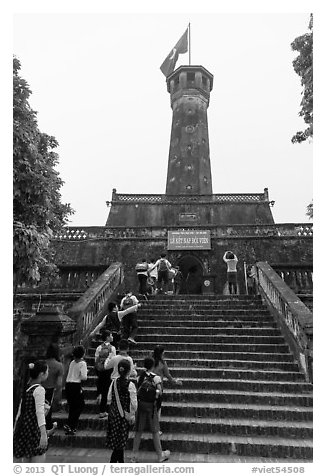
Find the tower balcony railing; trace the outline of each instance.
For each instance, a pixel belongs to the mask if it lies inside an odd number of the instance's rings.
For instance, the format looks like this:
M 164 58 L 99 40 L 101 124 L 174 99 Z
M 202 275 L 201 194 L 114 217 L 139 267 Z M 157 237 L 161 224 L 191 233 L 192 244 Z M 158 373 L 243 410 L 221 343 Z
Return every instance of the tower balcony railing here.
M 177 195 L 155 194 L 120 194 L 114 193 L 112 197 L 112 202 L 106 202 L 109 203 L 136 203 L 161 204 L 174 203 L 178 204 L 182 202 L 203 203 L 251 203 L 264 202 L 268 201 L 268 196 L 264 193 L 231 194 L 188 195 Z
M 102 226 L 94 227 L 64 227 L 58 234 L 54 235 L 53 240 L 68 241 L 72 242 L 97 240 L 104 239 L 167 239 L 169 230 L 192 230 L 205 229 L 211 231 L 211 238 L 236 238 L 241 237 L 252 238 L 273 237 L 277 238 L 288 237 L 312 238 L 313 234 L 313 225 L 310 223 L 289 224 L 266 224 L 218 226 L 214 225 L 200 225 L 164 227 L 157 226 L 151 227 L 108 227 Z

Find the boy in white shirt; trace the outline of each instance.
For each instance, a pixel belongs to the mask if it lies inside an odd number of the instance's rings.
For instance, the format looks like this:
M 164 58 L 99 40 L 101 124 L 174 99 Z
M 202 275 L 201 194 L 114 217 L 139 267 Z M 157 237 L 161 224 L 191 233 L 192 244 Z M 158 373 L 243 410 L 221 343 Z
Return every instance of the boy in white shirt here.
M 119 354 L 111 358 L 107 358 L 104 364 L 104 367 L 106 370 L 113 369 L 111 376 L 111 380 L 118 379 L 119 375 L 118 367 L 121 360 L 126 359 L 130 361 L 131 367 L 131 371 L 129 377 L 134 380 L 137 376 L 136 363 L 134 365 L 133 359 L 128 355 L 129 345 L 128 340 L 122 339 L 119 343 Z

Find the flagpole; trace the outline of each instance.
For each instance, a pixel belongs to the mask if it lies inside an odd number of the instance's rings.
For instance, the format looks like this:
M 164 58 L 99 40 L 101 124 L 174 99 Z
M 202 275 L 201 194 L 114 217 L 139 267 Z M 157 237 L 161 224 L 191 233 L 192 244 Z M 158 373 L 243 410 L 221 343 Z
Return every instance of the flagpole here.
M 189 40 L 189 67 L 191 63 L 191 41 L 190 26 L 190 21 L 188 26 Z

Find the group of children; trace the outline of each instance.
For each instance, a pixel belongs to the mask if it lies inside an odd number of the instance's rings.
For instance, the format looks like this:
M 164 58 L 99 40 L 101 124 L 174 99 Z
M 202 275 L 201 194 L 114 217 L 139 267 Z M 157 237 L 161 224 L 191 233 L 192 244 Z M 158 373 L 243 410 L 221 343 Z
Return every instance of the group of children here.
M 164 377 L 176 385 L 182 385 L 181 381 L 173 378 L 164 359 L 164 347 L 156 346 L 152 355 L 144 359 L 144 368 L 138 376 L 136 365 L 129 354 L 129 341 L 122 338 L 118 343 L 118 354 L 114 342 L 113 332 L 107 328 L 102 331 L 103 341 L 96 349 L 94 359 L 94 366 L 97 376 L 97 400 L 100 412 L 99 418 L 108 418 L 106 445 L 112 450 L 111 462 L 124 463 L 124 452 L 131 427 L 135 425 L 135 435 L 131 462 L 137 462 L 142 432 L 148 427 L 152 435 L 158 462 L 169 460 L 170 451 L 162 449 L 160 439 L 160 419 Z M 51 351 L 47 360 L 41 360 L 29 364 L 29 385 L 23 395 L 14 430 L 14 457 L 25 462 L 44 462 L 48 444 L 48 438 L 54 431 L 57 425 L 51 421 L 47 430 L 46 419 L 50 413 L 54 395 L 61 391 L 63 370 L 62 365 L 59 361 L 57 353 Z M 68 418 L 63 428 L 66 436 L 75 436 L 79 419 L 85 405 L 82 384 L 87 380 L 88 370 L 84 359 L 85 348 L 79 345 L 74 348 L 65 383 L 65 391 L 68 407 Z M 53 375 L 49 381 L 50 368 Z M 50 395 L 50 403 L 45 399 Z M 47 381 L 49 385 L 45 389 Z
M 162 293 L 166 294 L 170 287 L 174 294 L 179 294 L 183 277 L 181 272 L 179 266 L 173 267 L 166 257 L 166 253 L 162 253 L 158 260 L 152 259 L 148 262 L 144 257 L 140 262 L 136 264 L 135 269 L 139 283 L 139 294 L 145 296 L 152 294 Z

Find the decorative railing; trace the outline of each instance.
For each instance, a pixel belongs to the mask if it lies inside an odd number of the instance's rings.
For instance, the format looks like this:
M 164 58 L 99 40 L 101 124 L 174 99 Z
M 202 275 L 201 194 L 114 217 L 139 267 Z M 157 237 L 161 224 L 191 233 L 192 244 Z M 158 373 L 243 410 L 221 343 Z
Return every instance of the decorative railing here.
M 286 284 L 297 294 L 312 294 L 313 290 L 313 270 L 312 265 L 300 265 L 278 264 L 272 264 L 272 267 Z
M 98 278 L 103 272 L 107 268 L 104 266 L 72 266 L 66 267 L 60 266 L 59 271 L 59 276 L 51 285 L 52 289 L 74 290 L 78 290 L 83 291 L 90 287 Z
M 253 193 L 243 194 L 222 194 L 200 195 L 176 195 L 154 194 L 141 194 L 137 195 L 133 194 L 119 194 L 115 193 L 112 198 L 112 202 L 107 203 L 115 203 L 119 202 L 124 203 L 148 203 L 152 204 L 163 203 L 179 203 L 183 202 L 208 203 L 233 203 L 264 202 L 268 201 L 268 197 L 265 193 L 251 194 Z
M 311 312 L 281 278 L 271 267 L 267 262 L 259 262 L 255 264 L 256 270 L 256 281 L 259 290 L 262 296 L 276 313 L 281 325 L 292 339 L 288 339 L 289 344 L 294 351 L 302 368 L 305 373 L 307 380 L 312 380 L 312 349 L 313 327 L 313 317 Z
M 102 317 L 103 317 L 106 303 L 115 296 L 118 291 L 120 285 L 123 281 L 124 277 L 122 263 L 114 263 L 101 275 L 83 295 L 68 311 L 68 315 L 75 320 L 77 327 L 74 336 L 74 344 L 78 343 L 85 344 L 89 337 L 90 332 L 96 327 Z
M 248 237 L 252 238 L 271 237 L 294 237 L 309 238 L 313 236 L 313 225 L 309 223 L 303 224 L 280 224 L 262 225 L 258 224 L 250 225 L 233 225 L 227 226 L 205 225 L 193 225 L 185 227 L 178 226 L 170 227 L 117 227 L 65 227 L 58 234 L 53 237 L 53 240 L 62 240 L 75 241 L 94 240 L 112 238 L 116 239 L 129 238 L 167 239 L 168 230 L 195 230 L 204 228 L 211 231 L 211 238 L 217 238 Z

